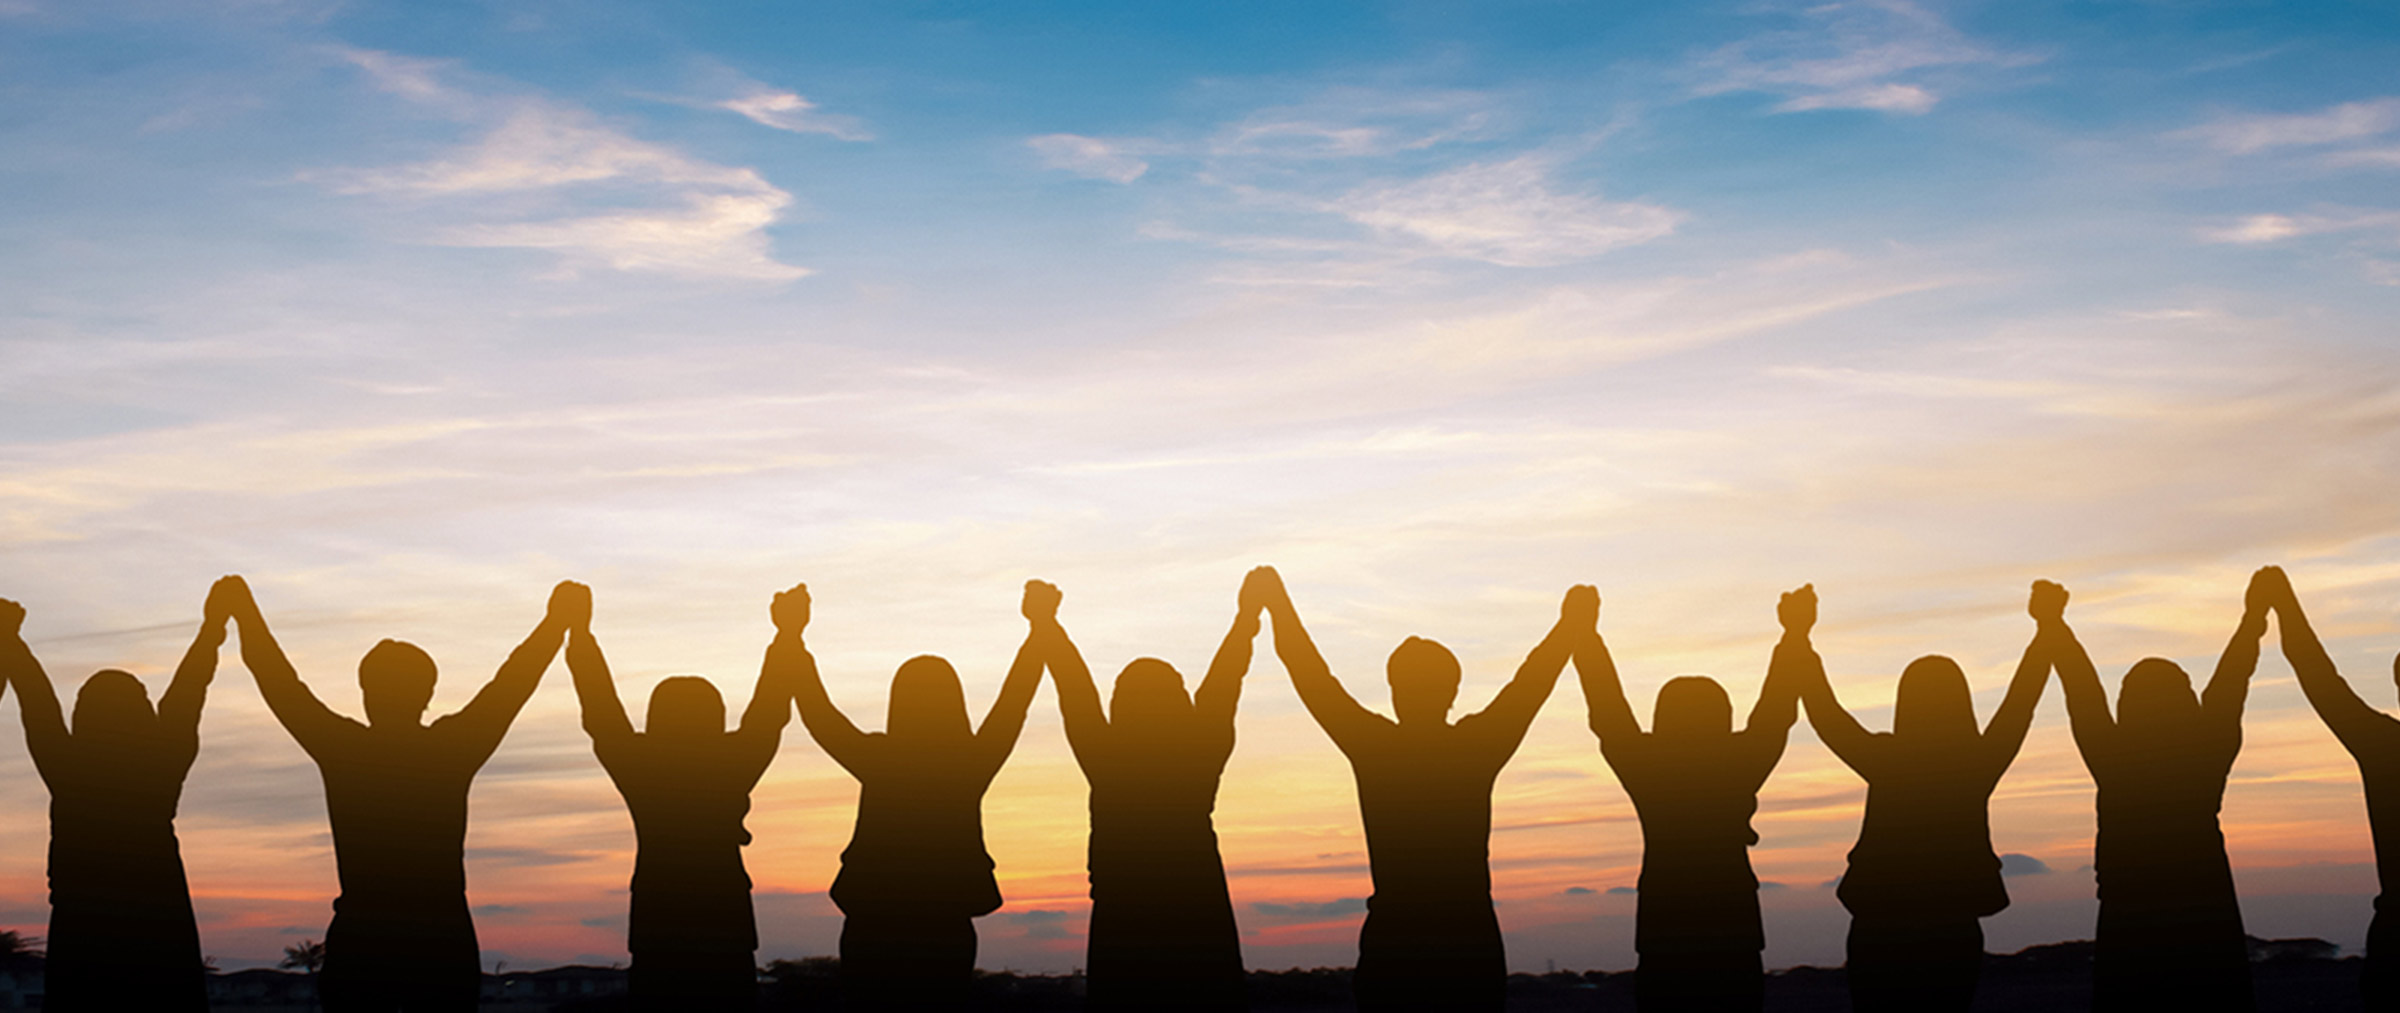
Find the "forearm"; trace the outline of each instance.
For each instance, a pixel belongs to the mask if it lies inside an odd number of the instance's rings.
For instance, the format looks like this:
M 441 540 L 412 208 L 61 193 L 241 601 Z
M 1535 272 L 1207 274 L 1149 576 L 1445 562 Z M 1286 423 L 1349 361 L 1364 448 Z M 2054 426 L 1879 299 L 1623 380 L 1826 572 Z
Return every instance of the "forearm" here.
M 767 650 L 752 697 L 742 716 L 739 727 L 743 730 L 779 734 L 790 722 L 799 681 L 799 659 L 808 655 L 799 633 L 779 633 Z
M 1238 616 L 1221 643 L 1195 697 L 1196 708 L 1214 720 L 1231 721 L 1238 701 L 1242 684 L 1253 658 L 1255 638 L 1261 627 L 1258 617 L 1251 612 Z
M 205 624 L 184 655 L 167 690 L 161 697 L 159 711 L 161 721 L 177 727 L 196 727 L 208 688 L 219 664 L 220 649 L 226 633 L 221 625 Z
M 1629 740 L 1639 734 L 1639 726 L 1624 692 L 1620 677 L 1603 639 L 1594 635 L 1573 656 L 1586 702 L 1590 727 L 1602 741 Z
M 565 659 L 580 706 L 583 727 L 594 740 L 631 736 L 634 730 L 613 682 L 613 676 L 595 639 L 589 632 L 580 630 L 570 633 L 565 650 Z
M 2238 721 L 2245 702 L 2250 680 L 2255 672 L 2266 627 L 2265 614 L 2246 612 L 2230 639 L 2202 696 L 2203 709 L 2221 720 Z

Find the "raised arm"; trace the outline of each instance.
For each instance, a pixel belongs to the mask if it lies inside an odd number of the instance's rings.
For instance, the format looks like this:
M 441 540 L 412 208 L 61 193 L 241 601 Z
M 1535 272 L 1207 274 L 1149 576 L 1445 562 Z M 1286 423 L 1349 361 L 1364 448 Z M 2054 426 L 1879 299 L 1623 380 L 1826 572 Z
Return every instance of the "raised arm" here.
M 1812 584 L 1782 595 L 1777 612 L 1785 634 L 1775 649 L 1779 662 L 1797 675 L 1799 698 L 1820 740 L 1849 767 L 1866 778 L 1875 760 L 1876 740 L 1839 701 L 1810 638 L 1817 611 L 1817 601 Z
M 2087 767 L 2097 773 L 2097 765 L 2113 754 L 2116 726 L 2092 661 L 2062 616 L 2070 594 L 2061 585 L 2048 581 L 2035 581 L 2029 597 L 2029 610 L 2037 624 L 2036 644 L 2057 673 L 2068 710 L 2071 732 Z
M 1781 595 L 1777 615 L 1786 632 L 1772 655 L 1759 697 L 1738 740 L 1747 748 L 1754 766 L 1752 775 L 1762 783 L 1779 761 L 1788 743 L 1789 729 L 1797 722 L 1800 691 L 1813 667 L 1821 671 L 1813 650 L 1793 644 L 1796 629 L 1805 645 L 1805 634 L 1814 621 L 1816 603 L 1812 585 Z
M 1600 596 L 1593 585 L 1575 585 L 1564 595 L 1558 621 L 1523 662 L 1513 678 L 1484 710 L 1460 720 L 1458 726 L 1475 730 L 1484 743 L 1502 759 L 1514 754 L 1578 645 L 1596 634 Z
M 52 683 L 20 633 L 25 611 L 19 603 L 0 598 L 0 675 L 17 688 L 21 719 L 29 752 L 44 783 L 52 783 L 66 761 L 68 730 Z
M 244 579 L 234 575 L 218 582 L 225 589 L 227 607 L 240 635 L 241 656 L 270 710 L 299 745 L 314 758 L 346 727 L 358 727 L 326 706 L 302 682 L 269 629 Z
M 614 768 L 626 749 L 635 742 L 635 732 L 602 651 L 591 630 L 588 610 L 574 616 L 566 634 L 565 659 L 580 706 L 582 726 L 592 740 L 595 754 L 606 768 Z
M 765 656 L 752 696 L 732 737 L 752 784 L 763 775 L 779 749 L 782 734 L 792 718 L 794 694 L 800 682 L 802 662 L 807 656 L 802 639 L 810 614 L 810 600 L 804 582 L 776 594 L 770 603 L 770 618 L 778 631 Z
M 2047 650 L 2048 645 L 2037 626 L 2037 631 L 2026 647 L 2002 701 L 1983 732 L 1982 741 L 1986 760 L 1995 779 L 2005 772 L 2019 752 L 2033 720 L 2035 710 L 2046 684 L 2052 663 Z
M 2305 696 L 2334 735 L 2354 754 L 2383 743 L 2400 744 L 2391 740 L 2400 735 L 2400 723 L 2364 702 L 2340 675 L 2308 620 L 2293 589 L 2280 568 L 2268 568 L 2273 571 L 2272 591 L 2282 649 Z
M 798 715 L 813 739 L 840 765 L 855 776 L 862 775 L 872 741 L 830 699 L 812 654 L 807 650 L 801 636 L 811 613 L 811 602 L 804 585 L 777 595 L 771 610 L 777 626 L 777 637 L 770 647 L 766 666 L 787 672 Z
M 1212 727 L 1227 729 L 1233 724 L 1244 678 L 1252 661 L 1255 638 L 1261 627 L 1261 617 L 1269 597 L 1267 567 L 1255 568 L 1246 576 L 1238 596 L 1238 613 L 1215 655 L 1207 673 L 1194 696 L 1195 709 L 1201 722 Z
M 2276 595 L 2276 586 L 2285 582 L 2280 569 L 2269 567 L 2255 572 L 2245 594 L 2244 613 L 2220 658 L 2217 667 L 2201 696 L 2202 715 L 2222 731 L 2238 736 L 2249 684 L 2257 665 L 2269 611 Z
M 1042 658 L 1056 685 L 1065 735 L 1080 767 L 1089 774 L 1102 759 L 1109 730 L 1100 694 L 1084 659 L 1055 616 L 1055 601 L 1045 613 L 1030 609 L 1030 585 L 1028 617 Z
M 459 737 L 461 748 L 471 753 L 477 765 L 486 760 L 497 747 L 561 649 L 567 629 L 590 624 L 591 596 L 588 586 L 564 580 L 554 588 L 543 619 L 504 662 L 495 676 L 460 710 L 433 725 Z
M 1598 738 L 1603 752 L 1632 747 L 1643 734 L 1624 692 L 1618 672 L 1603 638 L 1595 628 L 1577 644 L 1573 657 L 1587 706 L 1589 726 Z
M 1029 631 L 1005 679 L 1000 692 L 974 736 L 987 777 L 995 776 L 1012 751 L 1021 733 L 1044 668 L 1042 625 L 1056 626 L 1056 612 L 1061 595 L 1055 586 L 1036 580 L 1027 581 L 1020 609 L 1029 622 Z
M 1254 574 L 1262 572 L 1260 592 L 1275 632 L 1275 648 L 1303 704 L 1336 745 L 1347 754 L 1389 721 L 1361 706 L 1334 677 L 1302 625 L 1278 573 L 1270 567 L 1260 567 Z
M 169 686 L 160 698 L 157 711 L 162 735 L 174 742 L 189 757 L 196 757 L 198 726 L 208 690 L 218 665 L 220 648 L 226 636 L 232 602 L 236 593 L 230 584 L 238 578 L 225 577 L 213 584 L 205 601 L 203 623 L 181 661 Z

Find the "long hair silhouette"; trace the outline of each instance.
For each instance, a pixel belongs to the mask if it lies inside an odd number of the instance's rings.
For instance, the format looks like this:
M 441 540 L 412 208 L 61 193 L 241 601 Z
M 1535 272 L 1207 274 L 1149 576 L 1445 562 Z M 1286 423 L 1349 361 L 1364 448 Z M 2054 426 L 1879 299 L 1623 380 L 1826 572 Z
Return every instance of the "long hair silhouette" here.
M 2050 668 L 2038 636 L 2028 644 L 2002 702 L 1986 728 L 1978 730 L 1967 677 L 1953 660 L 1939 655 L 1920 658 L 1905 667 L 1899 682 L 1891 733 L 1869 732 L 1842 708 L 1804 631 L 1794 649 L 1806 657 L 1802 701 L 1821 740 L 1869 785 L 1862 826 L 1836 894 L 1852 915 L 1845 971 L 1855 1009 L 1862 1011 L 1967 1010 L 1972 1003 L 1984 956 L 1980 918 L 1999 912 L 2010 903 L 1990 834 L 1989 799 L 2024 742 Z M 1808 608 L 1813 622 L 1814 590 L 1806 587 Z M 2033 591 L 2037 614 L 2046 587 Z
M 2038 585 L 2034 606 L 2044 650 L 2055 666 L 2068 707 L 2071 731 L 2096 786 L 2097 829 L 2094 859 L 2100 904 L 2094 959 L 2094 1009 L 2103 1011 L 2161 1009 L 2242 1011 L 2254 1008 L 2248 955 L 2239 904 L 2219 820 L 2224 790 L 2242 741 L 2241 714 L 2267 621 L 2269 580 L 2263 570 L 2251 582 L 2244 613 L 2203 694 L 2194 696 L 2188 675 L 2171 661 L 2150 657 L 2136 663 L 2124 678 L 2113 719 L 2092 662 L 2064 619 L 2065 589 Z
M 1236 706 L 1260 625 L 1265 581 L 1263 568 L 1245 580 L 1236 617 L 1196 694 L 1187 692 L 1180 672 L 1154 657 L 1134 659 L 1119 673 L 1105 714 L 1092 675 L 1062 625 L 1037 621 L 1045 662 L 1056 683 L 1067 740 L 1090 786 L 1089 870 L 1092 905 L 1086 968 L 1089 1007 L 1095 1010 L 1238 1010 L 1245 1007 L 1245 979 L 1238 933 L 1212 818 L 1222 773 L 1234 747 Z
M 634 730 L 587 619 L 569 629 L 565 655 L 595 754 L 624 799 L 635 825 L 637 849 L 631 886 L 628 935 L 630 991 L 639 1007 L 654 1010 L 738 1010 L 755 1005 L 757 933 L 751 886 L 740 850 L 752 840 L 744 824 L 753 789 L 773 759 L 790 716 L 809 605 L 805 584 L 777 594 L 769 610 L 777 631 L 738 729 L 726 731 L 723 697 L 709 681 L 692 675 L 666 678 L 652 691 L 645 730 Z
M 174 822 L 186 777 L 198 754 L 198 725 L 226 631 L 228 587 L 222 580 L 209 592 L 202 625 L 154 710 L 140 679 L 121 670 L 104 670 L 88 678 L 76 695 L 71 731 L 46 673 L 20 634 L 25 611 L 16 602 L 0 600 L 0 677 L 16 687 L 28 751 L 51 794 L 50 902 L 44 1008 L 67 1011 L 137 1009 L 202 1011 L 207 1008 L 204 960 Z
M 1491 896 L 1489 850 L 1492 787 L 1554 687 L 1577 640 L 1588 636 L 1596 620 L 1598 593 L 1586 585 L 1568 591 L 1557 623 L 1485 709 L 1452 722 L 1447 718 L 1460 685 L 1460 666 L 1449 650 L 1432 641 L 1410 636 L 1394 651 L 1387 666 L 1396 721 L 1362 707 L 1337 681 L 1305 630 L 1278 575 L 1261 567 L 1259 594 L 1274 626 L 1277 651 L 1304 705 L 1353 766 L 1374 888 L 1360 937 L 1353 987 L 1361 1010 L 1500 1010 L 1505 1003 L 1506 954 Z
M 1786 634 L 1774 651 L 1761 694 L 1743 730 L 1734 730 L 1731 700 L 1717 681 L 1696 675 L 1671 678 L 1658 693 L 1651 732 L 1640 730 L 1607 647 L 1596 629 L 1579 643 L 1574 658 L 1599 748 L 1633 802 L 1644 839 L 1636 908 L 1637 1002 L 1646 1011 L 1757 1009 L 1763 1001 L 1763 928 L 1748 848 L 1759 840 L 1750 823 L 1758 804 L 1758 793 L 1784 751 L 1810 655 L 1805 639 L 1815 614 L 1812 588 L 1785 594 L 1777 610 Z
M 1028 581 L 1021 610 L 1037 630 L 1024 641 L 981 728 L 969 726 L 961 681 L 947 661 L 929 656 L 912 657 L 894 675 L 885 732 L 861 732 L 831 701 L 811 655 L 794 651 L 795 698 L 802 722 L 822 748 L 861 783 L 855 831 L 829 895 L 845 916 L 840 945 L 845 992 L 852 1009 L 957 1009 L 965 1005 L 978 945 L 972 919 L 995 910 L 1003 903 L 982 834 L 981 803 L 985 792 L 1014 748 L 1042 673 L 1038 625 L 1054 616 L 1059 593 L 1045 583 Z
M 481 960 L 465 892 L 464 849 L 470 786 L 538 685 L 571 627 L 589 624 L 589 590 L 569 581 L 554 588 L 544 619 L 510 655 L 493 679 L 456 713 L 424 723 L 437 675 L 432 658 L 414 645 L 388 639 L 377 644 L 360 662 L 359 675 L 367 724 L 334 713 L 307 688 L 276 642 L 246 586 L 238 583 L 232 615 L 240 630 L 242 655 L 271 711 L 319 768 L 324 787 L 340 888 L 317 983 L 328 1011 L 473 1010 L 480 1000 Z

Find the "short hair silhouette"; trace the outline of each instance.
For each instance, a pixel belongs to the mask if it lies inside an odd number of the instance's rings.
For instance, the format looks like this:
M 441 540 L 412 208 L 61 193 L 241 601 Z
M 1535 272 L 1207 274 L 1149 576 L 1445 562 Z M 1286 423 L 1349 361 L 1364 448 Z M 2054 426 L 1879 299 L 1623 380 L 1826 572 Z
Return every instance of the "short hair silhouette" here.
M 2361 775 L 2376 860 L 2379 893 L 2374 902 L 2360 984 L 2366 1010 L 2400 1009 L 2400 722 L 2363 701 L 2343 679 L 2310 624 L 2287 577 L 2279 568 L 2267 568 L 2266 591 L 2276 618 L 2283 651 L 2306 698 L 2344 748 L 2353 756 Z M 2400 683 L 2400 656 L 2393 663 L 2394 682 Z
M 791 714 L 791 697 L 804 652 L 800 638 L 809 614 L 805 585 L 775 595 L 769 611 L 777 629 L 739 727 L 728 733 L 723 697 L 710 681 L 696 676 L 669 676 L 652 689 L 645 728 L 637 733 L 627 715 L 584 608 L 568 632 L 566 658 L 595 754 L 621 795 L 634 822 L 637 847 L 630 893 L 627 945 L 632 958 L 627 980 L 635 1005 L 648 1011 L 747 1010 L 756 1005 L 756 918 L 742 850 L 752 839 L 744 824 L 755 786 L 771 763 Z
M 893 678 L 886 732 L 863 733 L 832 703 L 811 657 L 799 651 L 794 666 L 795 699 L 801 719 L 819 745 L 861 783 L 856 827 L 829 895 L 845 916 L 839 952 L 848 1009 L 960 1009 L 967 1004 L 977 945 L 972 919 L 995 910 L 1003 903 L 982 836 L 981 798 L 1014 748 L 1043 669 L 1035 633 L 1029 633 L 980 728 L 969 728 L 962 686 L 955 670 L 943 659 L 924 655 L 905 661 Z M 1031 621 L 1041 608 L 1055 609 L 1056 589 L 1029 581 L 1021 609 Z
M 317 986 L 330 1013 L 365 1010 L 473 1010 L 480 999 L 481 958 L 465 891 L 464 850 L 470 786 L 542 679 L 578 614 L 589 616 L 589 594 L 580 584 L 562 583 L 554 589 L 543 619 L 464 709 L 423 724 L 438 670 L 421 648 L 396 640 L 379 641 L 360 661 L 359 677 L 367 724 L 334 713 L 307 688 L 275 640 L 247 587 L 238 583 L 232 615 L 240 630 L 242 655 L 271 711 L 321 771 L 340 887 Z
M 1278 576 L 1266 569 L 1259 594 L 1274 626 L 1277 651 L 1304 705 L 1353 766 L 1374 889 L 1361 933 L 1353 988 L 1361 1010 L 1500 1010 L 1505 1002 L 1506 956 L 1491 895 L 1489 847 L 1493 785 L 1552 690 L 1577 639 L 1588 632 L 1597 608 L 1597 592 L 1584 585 L 1568 591 L 1558 622 L 1484 711 L 1450 722 L 1447 717 L 1459 684 L 1459 667 L 1451 652 L 1432 641 L 1409 637 L 1394 651 L 1388 666 L 1396 721 L 1363 708 L 1338 682 L 1306 632 Z
M 2263 569 L 2252 580 L 2242 616 L 2203 695 L 2193 695 L 2189 677 L 2172 662 L 2150 657 L 2134 665 L 2124 679 L 2113 718 L 2091 661 L 2063 617 L 2064 593 L 2037 620 L 2068 706 L 2071 731 L 2097 789 L 2094 861 L 2100 904 L 2094 955 L 2094 1010 L 2248 1010 L 2254 1008 L 2246 936 L 2219 818 L 2226 783 L 2242 743 L 2241 714 L 2266 624 L 2270 577 Z
M 1574 658 L 1599 747 L 1632 801 L 1643 834 L 1643 856 L 1636 901 L 1637 1003 L 1646 1011 L 1757 1009 L 1763 1001 L 1763 929 L 1748 848 L 1759 840 L 1751 826 L 1760 788 L 1779 761 L 1797 712 L 1796 697 L 1807 657 L 1793 645 L 1807 628 L 1794 611 L 1803 597 L 1813 623 L 1814 591 L 1806 587 L 1786 595 L 1779 609 L 1787 634 L 1774 652 L 1760 697 L 1742 731 L 1733 730 L 1731 699 L 1715 680 L 1699 676 L 1676 676 L 1660 688 L 1649 733 L 1639 727 L 1605 642 L 1595 628 L 1577 642 Z
M 1841 706 L 1804 629 L 1791 648 L 1804 657 L 1803 702 L 1822 742 L 1869 785 L 1860 833 L 1836 892 L 1851 917 L 1845 973 L 1854 1009 L 1861 1011 L 1965 1011 L 1971 1007 L 1985 956 L 1980 919 L 2007 908 L 2009 900 L 1990 832 L 1989 799 L 2023 745 L 2050 668 L 2039 634 L 2029 643 L 1990 726 L 1978 729 L 1968 677 L 1951 658 L 1931 654 L 1909 663 L 1900 676 L 1890 733 L 1870 733 Z M 2047 585 L 2037 585 L 2032 597 L 2036 616 Z
M 25 610 L 15 602 L 0 600 L 0 685 L 15 685 L 29 754 L 51 795 L 48 865 L 51 913 L 47 936 L 44 1009 L 71 1011 L 128 1009 L 204 1012 L 207 1002 L 204 960 L 174 822 L 181 792 L 198 750 L 198 724 L 225 633 L 227 601 L 220 583 L 209 595 L 200 629 L 155 709 L 137 676 L 110 668 L 90 676 L 77 692 L 70 730 L 50 680 L 20 633 Z
M 1159 658 L 1136 658 L 1118 674 L 1106 714 L 1088 668 L 1055 615 L 1036 623 L 1046 665 L 1056 681 L 1065 734 L 1090 787 L 1089 877 L 1092 906 L 1085 971 L 1089 1007 L 1095 1010 L 1238 1010 L 1245 1007 L 1245 977 L 1239 938 L 1212 816 L 1221 777 L 1234 745 L 1234 715 L 1259 623 L 1261 577 L 1255 572 L 1245 583 L 1237 618 L 1221 643 L 1196 697 L 1186 691 L 1182 675 Z

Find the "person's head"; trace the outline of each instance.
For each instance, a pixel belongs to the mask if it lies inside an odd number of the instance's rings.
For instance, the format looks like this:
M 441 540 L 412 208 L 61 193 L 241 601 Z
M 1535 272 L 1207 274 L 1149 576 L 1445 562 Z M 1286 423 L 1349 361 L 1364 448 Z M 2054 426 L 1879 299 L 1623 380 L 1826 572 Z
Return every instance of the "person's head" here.
M 2119 728 L 2139 732 L 2170 732 L 2187 726 L 2198 718 L 2199 702 L 2193 690 L 2189 676 L 2174 662 L 2159 658 L 2146 658 L 2136 663 L 2125 676 L 2119 693 L 2118 720 Z
M 149 738 L 156 728 L 156 715 L 145 688 L 138 678 L 121 670 L 110 669 L 99 671 L 86 680 L 78 691 L 73 711 L 73 733 L 78 739 L 137 741 Z
M 721 735 L 725 730 L 726 711 L 722 696 L 707 679 L 688 675 L 666 678 L 654 688 L 649 701 L 645 733 L 661 740 L 689 740 L 706 739 Z
M 1965 674 L 1953 660 L 1940 655 L 1929 655 L 1911 662 L 1901 675 L 1894 712 L 1894 735 L 1900 739 L 1947 742 L 1979 735 L 1971 693 Z
M 1181 674 L 1166 662 L 1153 658 L 1138 658 L 1128 664 L 1119 674 L 1114 684 L 1110 704 L 1110 720 L 1113 727 L 1130 732 L 1153 731 L 1167 732 L 1182 731 L 1191 720 L 1193 705 Z
M 913 658 L 904 663 L 895 674 L 888 706 L 887 733 L 895 740 L 932 741 L 956 741 L 972 738 L 972 730 L 966 709 L 963 688 L 955 670 L 943 658 L 927 655 Z
M 1661 687 L 1654 706 L 1652 733 L 1663 739 L 1688 741 L 1730 737 L 1733 727 L 1733 714 L 1731 702 L 1725 690 L 1713 679 L 1705 676 L 1689 675 L 1674 677 Z
M 1436 642 L 1412 636 L 1399 645 L 1388 658 L 1387 669 L 1396 719 L 1403 725 L 1445 722 L 1457 695 L 1461 679 L 1461 668 L 1456 658 L 1447 648 Z
M 419 726 L 431 700 L 437 677 L 435 662 L 427 653 L 415 645 L 387 638 L 374 646 L 362 659 L 359 666 L 359 681 L 369 724 L 375 726 Z

